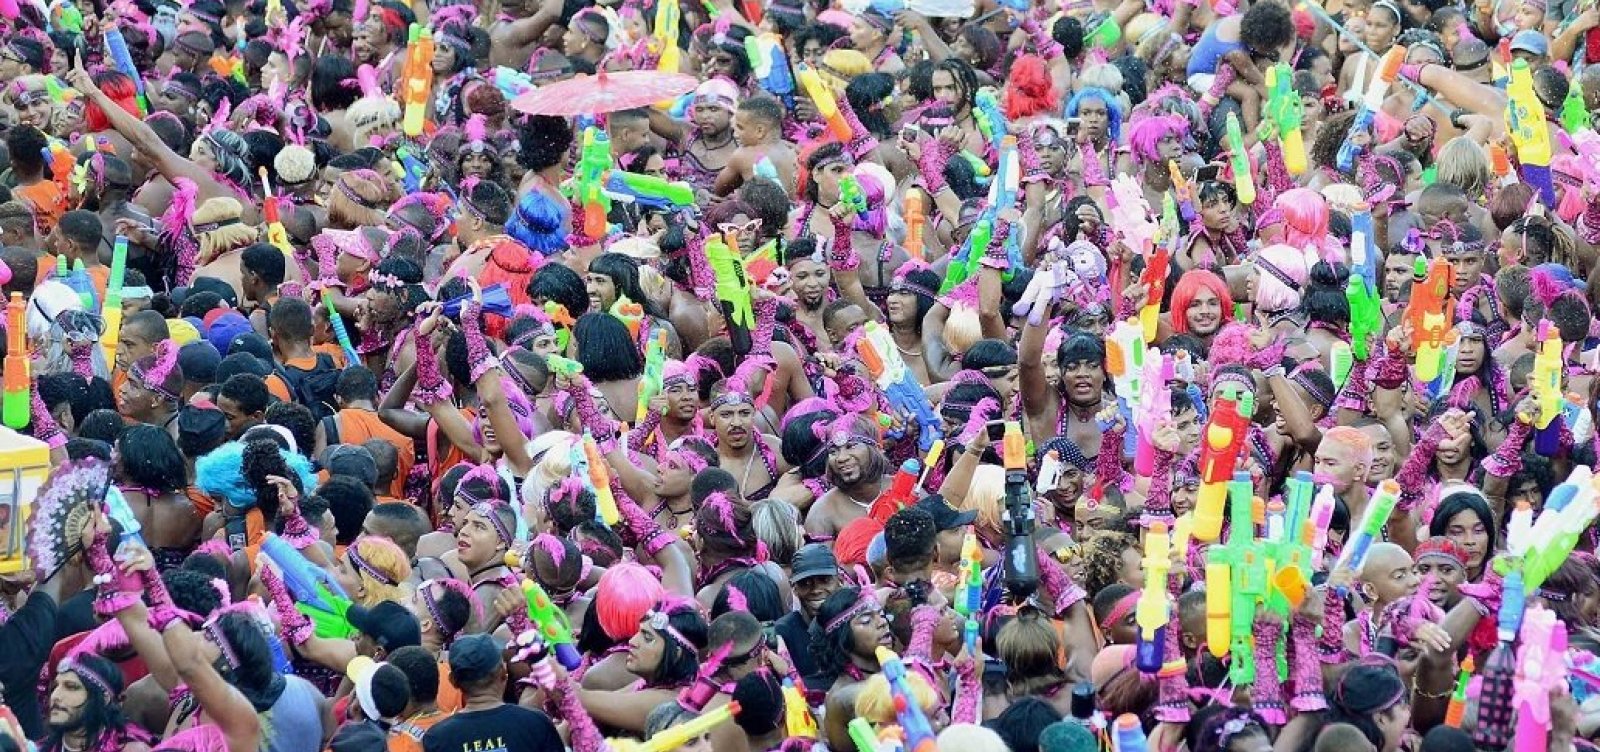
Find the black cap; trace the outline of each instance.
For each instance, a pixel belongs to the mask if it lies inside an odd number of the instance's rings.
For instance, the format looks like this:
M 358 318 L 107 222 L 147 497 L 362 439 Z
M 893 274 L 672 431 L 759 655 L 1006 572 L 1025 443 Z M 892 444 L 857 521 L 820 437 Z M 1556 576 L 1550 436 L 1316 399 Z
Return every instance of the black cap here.
M 228 351 L 230 355 L 239 352 L 246 352 L 254 356 L 262 362 L 269 365 L 275 362 L 272 347 L 266 338 L 256 332 L 249 332 L 235 336 L 229 344 Z
M 213 448 L 227 438 L 227 424 L 225 415 L 218 409 L 197 407 L 185 405 L 181 407 L 176 418 L 178 433 L 178 445 L 185 454 L 192 458 Z
M 327 447 L 323 457 L 323 465 L 330 475 L 339 475 L 351 477 L 368 488 L 376 484 L 378 475 L 377 467 L 371 452 L 361 445 L 335 444 Z
M 942 495 L 934 494 L 919 500 L 913 507 L 927 512 L 932 516 L 938 530 L 943 531 L 955 529 L 973 524 L 977 514 L 975 510 L 958 511 L 948 505 Z
M 200 340 L 181 346 L 178 355 L 178 364 L 187 381 L 199 384 L 208 384 L 213 382 L 222 356 L 212 344 L 204 340 Z
M 231 285 L 221 279 L 203 276 L 193 278 L 187 289 L 189 295 L 201 292 L 211 292 L 216 294 L 231 308 L 238 308 L 238 294 Z M 174 300 L 175 305 L 181 305 L 181 301 Z
M 357 605 L 349 607 L 346 618 L 350 624 L 373 641 L 387 652 L 411 645 L 421 645 L 420 626 L 415 616 L 405 607 L 392 601 L 383 601 L 369 608 Z
M 329 749 L 333 752 L 387 752 L 387 736 L 375 723 L 368 721 L 359 722 L 347 723 L 340 727 L 330 742 Z
M 463 684 L 475 683 L 490 677 L 500 667 L 502 660 L 501 649 L 488 634 L 472 634 L 457 639 L 451 646 L 449 652 L 449 663 L 452 681 L 458 688 Z
M 811 577 L 828 576 L 837 576 L 839 569 L 837 558 L 828 544 L 812 543 L 802 547 L 794 554 L 792 573 L 790 577 L 791 584 Z

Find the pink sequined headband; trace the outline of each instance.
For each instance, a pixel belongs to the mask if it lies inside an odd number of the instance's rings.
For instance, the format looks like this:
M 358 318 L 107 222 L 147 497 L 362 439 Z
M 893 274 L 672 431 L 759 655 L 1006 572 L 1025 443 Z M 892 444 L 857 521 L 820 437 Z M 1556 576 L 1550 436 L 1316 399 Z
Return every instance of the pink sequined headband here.
M 649 627 L 659 633 L 664 634 L 680 645 L 684 649 L 693 653 L 698 651 L 692 642 L 670 624 L 670 618 L 668 614 L 660 611 L 653 610 L 646 613 L 641 623 Z
M 840 626 L 846 624 L 858 616 L 868 612 L 881 610 L 881 606 L 875 596 L 867 592 L 862 598 L 849 608 L 826 623 L 824 632 L 832 632 Z
M 369 562 L 359 553 L 358 548 L 361 541 L 359 539 L 346 548 L 346 552 L 351 562 L 357 569 L 383 585 L 393 587 L 398 582 L 392 577 L 380 571 Z
M 71 672 L 78 676 L 84 683 L 93 685 L 101 691 L 107 703 L 111 703 L 116 700 L 117 694 L 113 689 L 109 681 L 73 656 L 68 656 L 58 663 L 57 674 Z
M 1135 590 L 1117 601 L 1107 614 L 1106 619 L 1101 628 L 1108 629 L 1130 613 L 1131 613 L 1137 604 L 1141 591 Z
M 487 519 L 495 530 L 501 542 L 510 545 L 515 540 L 512 531 L 507 528 L 496 512 L 501 502 L 481 502 L 472 506 L 471 511 Z

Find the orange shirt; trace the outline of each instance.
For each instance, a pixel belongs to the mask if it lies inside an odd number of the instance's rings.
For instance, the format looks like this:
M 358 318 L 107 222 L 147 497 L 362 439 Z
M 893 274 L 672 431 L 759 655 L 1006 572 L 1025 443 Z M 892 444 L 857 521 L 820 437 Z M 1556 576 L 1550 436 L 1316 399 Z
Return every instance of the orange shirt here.
M 17 186 L 12 189 L 13 196 L 31 205 L 36 213 L 37 232 L 42 236 L 52 231 L 65 209 L 64 197 L 59 187 L 52 180 L 41 180 L 33 184 L 25 186 Z
M 378 439 L 394 445 L 398 457 L 396 474 L 389 490 L 389 495 L 398 497 L 404 495 L 404 483 L 415 461 L 415 448 L 412 440 L 381 421 L 376 412 L 348 408 L 339 411 L 336 415 L 339 443 L 357 445 L 372 439 Z

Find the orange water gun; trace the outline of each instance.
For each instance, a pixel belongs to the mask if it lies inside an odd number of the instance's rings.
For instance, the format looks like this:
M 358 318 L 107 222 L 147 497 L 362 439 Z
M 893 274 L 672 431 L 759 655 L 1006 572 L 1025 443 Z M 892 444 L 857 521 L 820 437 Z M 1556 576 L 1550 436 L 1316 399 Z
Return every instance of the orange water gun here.
M 29 360 L 25 318 L 26 304 L 21 292 L 12 292 L 6 309 L 7 331 L 7 351 L 4 358 L 3 391 L 3 400 L 0 404 L 0 419 L 6 426 L 16 430 L 24 429 L 29 423 L 31 406 Z
M 415 23 L 410 26 L 406 58 L 400 90 L 404 108 L 402 128 L 405 135 L 415 138 L 422 134 L 434 75 L 431 66 L 435 47 L 431 28 Z
M 608 526 L 614 527 L 620 518 L 618 507 L 610 485 L 610 477 L 609 468 L 592 434 L 585 432 L 582 444 L 583 453 L 588 465 L 588 477 L 596 495 L 598 512 L 603 522 Z
M 924 234 L 926 219 L 922 194 L 918 191 L 908 191 L 904 199 L 904 216 L 907 228 L 905 246 L 908 255 L 913 259 L 922 260 L 924 256 L 925 245 Z
M 1450 293 L 1454 280 L 1454 270 L 1449 261 L 1441 257 L 1429 262 L 1418 259 L 1416 264 L 1419 270 L 1426 264 L 1427 274 L 1422 281 L 1413 285 L 1410 301 L 1405 313 L 1405 318 L 1412 328 L 1412 343 L 1415 356 L 1415 374 L 1422 382 L 1431 382 L 1438 377 L 1444 366 L 1445 350 L 1454 340 L 1453 320 L 1454 308 L 1450 301 Z

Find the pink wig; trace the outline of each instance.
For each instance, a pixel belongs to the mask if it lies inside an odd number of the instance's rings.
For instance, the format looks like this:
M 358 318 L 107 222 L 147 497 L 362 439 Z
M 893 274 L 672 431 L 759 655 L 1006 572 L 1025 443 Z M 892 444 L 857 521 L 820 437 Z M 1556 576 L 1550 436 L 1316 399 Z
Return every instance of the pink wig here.
M 1285 241 L 1288 245 L 1316 250 L 1322 258 L 1332 261 L 1339 260 L 1337 245 L 1329 242 L 1329 208 L 1323 196 L 1316 191 L 1305 188 L 1294 188 L 1276 197 L 1273 207 L 1281 210 L 1285 221 Z
M 1251 353 L 1250 336 L 1252 330 L 1249 325 L 1239 322 L 1233 322 L 1224 325 L 1213 338 L 1209 353 L 1209 363 L 1213 372 L 1224 365 L 1245 363 Z
M 1253 258 L 1253 263 L 1259 272 L 1256 282 L 1255 302 L 1260 311 L 1273 312 L 1297 309 L 1300 305 L 1304 289 L 1309 279 L 1310 268 L 1316 262 L 1316 258 L 1296 245 L 1277 244 L 1267 246 L 1258 251 Z
M 1159 151 L 1159 143 L 1169 136 L 1185 137 L 1190 125 L 1184 118 L 1173 115 L 1157 115 L 1138 120 L 1131 125 L 1129 132 L 1129 146 L 1135 157 L 1141 163 L 1157 162 L 1160 158 Z
M 1043 59 L 1036 55 L 1029 54 L 1018 57 L 1013 63 L 1003 93 L 1002 103 L 1007 119 L 1016 120 L 1044 113 L 1054 113 L 1060 109 L 1059 97 Z
M 667 594 L 661 583 L 647 568 L 635 563 L 623 562 L 610 568 L 601 576 L 592 608 L 597 609 L 598 621 L 608 637 L 619 642 L 629 639 L 637 632 L 640 620 Z

